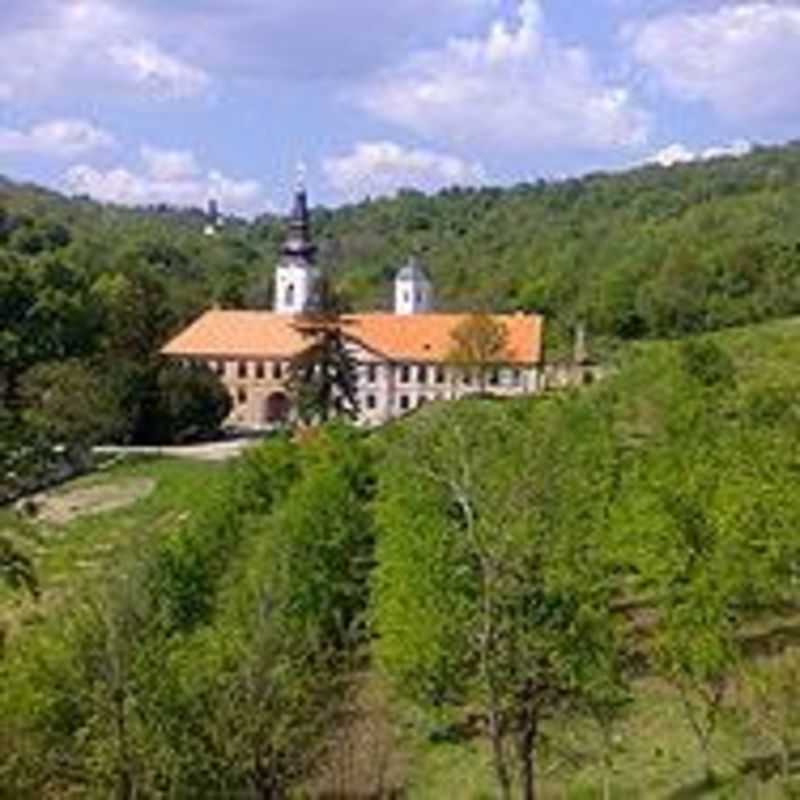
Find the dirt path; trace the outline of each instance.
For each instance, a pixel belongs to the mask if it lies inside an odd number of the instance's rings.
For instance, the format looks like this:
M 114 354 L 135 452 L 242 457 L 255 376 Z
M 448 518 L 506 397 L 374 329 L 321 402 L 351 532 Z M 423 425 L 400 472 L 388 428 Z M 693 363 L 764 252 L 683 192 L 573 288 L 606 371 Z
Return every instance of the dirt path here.
M 85 487 L 40 493 L 29 499 L 36 511 L 36 519 L 49 524 L 64 525 L 81 516 L 100 514 L 120 509 L 132 504 L 146 497 L 155 489 L 156 481 L 152 478 L 132 478 Z

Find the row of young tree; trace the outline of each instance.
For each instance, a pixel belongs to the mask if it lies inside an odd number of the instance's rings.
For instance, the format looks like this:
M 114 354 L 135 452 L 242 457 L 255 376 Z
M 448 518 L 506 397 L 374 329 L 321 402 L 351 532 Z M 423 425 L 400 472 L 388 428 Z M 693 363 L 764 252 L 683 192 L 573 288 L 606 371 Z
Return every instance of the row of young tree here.
M 469 713 L 488 742 L 499 796 L 535 798 L 540 775 L 542 738 L 555 726 L 596 725 L 606 746 L 598 755 L 609 776 L 614 765 L 615 727 L 636 704 L 638 679 L 656 674 L 675 691 L 698 746 L 698 767 L 709 782 L 715 777 L 715 737 L 735 686 L 749 686 L 752 729 L 774 747 L 787 772 L 799 729 L 793 714 L 800 655 L 790 648 L 779 659 L 753 663 L 754 627 L 796 608 L 800 500 L 793 490 L 799 429 L 792 391 L 739 386 L 730 360 L 714 345 L 701 340 L 676 348 L 649 348 L 617 377 L 583 392 L 515 402 L 476 400 L 427 408 L 371 437 L 334 424 L 294 442 L 276 438 L 245 456 L 215 490 L 207 492 L 193 518 L 166 537 L 144 537 L 135 555 L 101 584 L 14 641 L 1 667 L 0 782 L 16 797 L 47 797 L 73 790 L 85 796 L 150 797 L 282 796 L 308 790 L 343 722 L 347 696 L 369 665 L 385 673 L 397 694 L 432 720 L 455 722 Z
M 322 752 L 325 735 L 341 710 L 347 687 L 365 641 L 367 585 L 373 534 L 367 502 L 372 490 L 371 458 L 355 433 L 332 429 L 300 447 L 278 439 L 252 453 L 214 485 L 205 485 L 193 519 L 157 541 L 145 530 L 126 558 L 118 554 L 113 571 L 33 630 L 14 638 L 0 667 L 0 796 L 15 797 L 240 797 L 279 798 L 307 777 Z

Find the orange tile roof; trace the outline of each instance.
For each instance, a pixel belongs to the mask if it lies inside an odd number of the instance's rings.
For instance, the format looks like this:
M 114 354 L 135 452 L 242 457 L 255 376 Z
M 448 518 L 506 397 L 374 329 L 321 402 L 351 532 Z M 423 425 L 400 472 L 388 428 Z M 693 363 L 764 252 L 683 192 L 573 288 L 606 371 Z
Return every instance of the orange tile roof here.
M 256 311 L 240 311 L 212 310 L 205 313 L 169 342 L 161 351 L 165 355 L 222 357 L 227 356 L 235 357 L 286 358 L 292 357 L 308 346 L 308 339 L 300 334 L 292 325 L 295 316 Z
M 469 315 L 431 313 L 408 315 L 376 313 L 352 316 L 353 326 L 344 328 L 354 339 L 394 360 L 421 361 L 445 361 L 454 347 L 452 336 L 454 330 Z M 497 315 L 492 318 L 505 326 L 508 333 L 506 362 L 511 363 L 537 363 L 541 361 L 542 318 L 537 315 Z
M 257 311 L 229 311 L 213 310 L 206 313 L 168 343 L 161 352 L 166 355 L 191 357 L 292 358 L 309 345 L 309 339 L 301 335 L 294 326 L 299 320 L 296 316 Z M 437 314 L 397 315 L 389 313 L 347 315 L 344 330 L 353 339 L 390 360 L 404 361 L 437 362 L 446 360 L 453 347 L 452 332 L 467 314 Z M 542 342 L 543 320 L 539 315 L 494 315 L 508 330 L 507 363 L 534 364 L 542 361 Z

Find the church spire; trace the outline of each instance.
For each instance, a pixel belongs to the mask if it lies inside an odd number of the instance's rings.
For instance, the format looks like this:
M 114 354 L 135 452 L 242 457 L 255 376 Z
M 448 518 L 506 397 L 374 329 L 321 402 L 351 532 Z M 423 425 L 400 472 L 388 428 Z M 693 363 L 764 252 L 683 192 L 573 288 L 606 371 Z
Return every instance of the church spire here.
M 316 247 L 313 243 L 305 182 L 306 167 L 300 162 L 297 169 L 297 178 L 292 209 L 290 216 L 287 236 L 282 249 L 282 254 L 287 257 L 303 259 L 309 264 L 313 263 L 316 253 Z
M 318 294 L 320 277 L 319 270 L 315 267 L 316 248 L 312 238 L 310 218 L 305 182 L 305 169 L 301 164 L 298 168 L 298 177 L 291 211 L 289 216 L 287 235 L 281 250 L 281 258 L 276 271 L 275 288 L 275 309 L 277 313 L 298 314 L 314 308 L 318 303 Z

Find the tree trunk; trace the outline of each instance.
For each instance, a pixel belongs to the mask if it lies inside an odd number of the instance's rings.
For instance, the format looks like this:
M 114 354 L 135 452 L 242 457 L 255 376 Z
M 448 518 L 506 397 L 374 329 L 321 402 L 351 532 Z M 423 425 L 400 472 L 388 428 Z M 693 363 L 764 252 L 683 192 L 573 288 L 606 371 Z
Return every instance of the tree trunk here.
M 534 695 L 532 683 L 527 681 L 523 691 L 520 721 L 520 733 L 518 743 L 518 756 L 520 765 L 521 785 L 521 800 L 536 800 L 537 795 L 536 786 L 536 750 L 539 728 L 539 721 L 537 712 L 534 705 Z
M 781 766 L 782 778 L 787 781 L 791 776 L 791 746 L 789 742 L 782 738 L 780 743 L 781 755 Z
M 127 733 L 125 710 L 125 692 L 121 688 L 114 691 L 114 698 L 116 717 L 117 739 L 117 787 L 116 794 L 117 800 L 130 800 L 133 796 L 133 784 L 130 772 L 128 760 Z
M 488 713 L 489 721 L 489 731 L 492 749 L 494 768 L 499 787 L 499 797 L 503 800 L 511 800 L 511 781 L 505 754 L 502 727 L 495 709 L 491 708 Z
M 706 786 L 711 787 L 716 784 L 716 775 L 714 771 L 710 750 L 710 741 L 704 740 L 701 745 L 703 761 L 704 779 Z
M 255 793 L 259 800 L 278 800 L 281 796 L 280 782 L 277 777 L 275 765 L 265 765 L 263 761 L 261 753 L 257 750 L 255 754 L 253 776 L 254 774 L 254 785 Z

